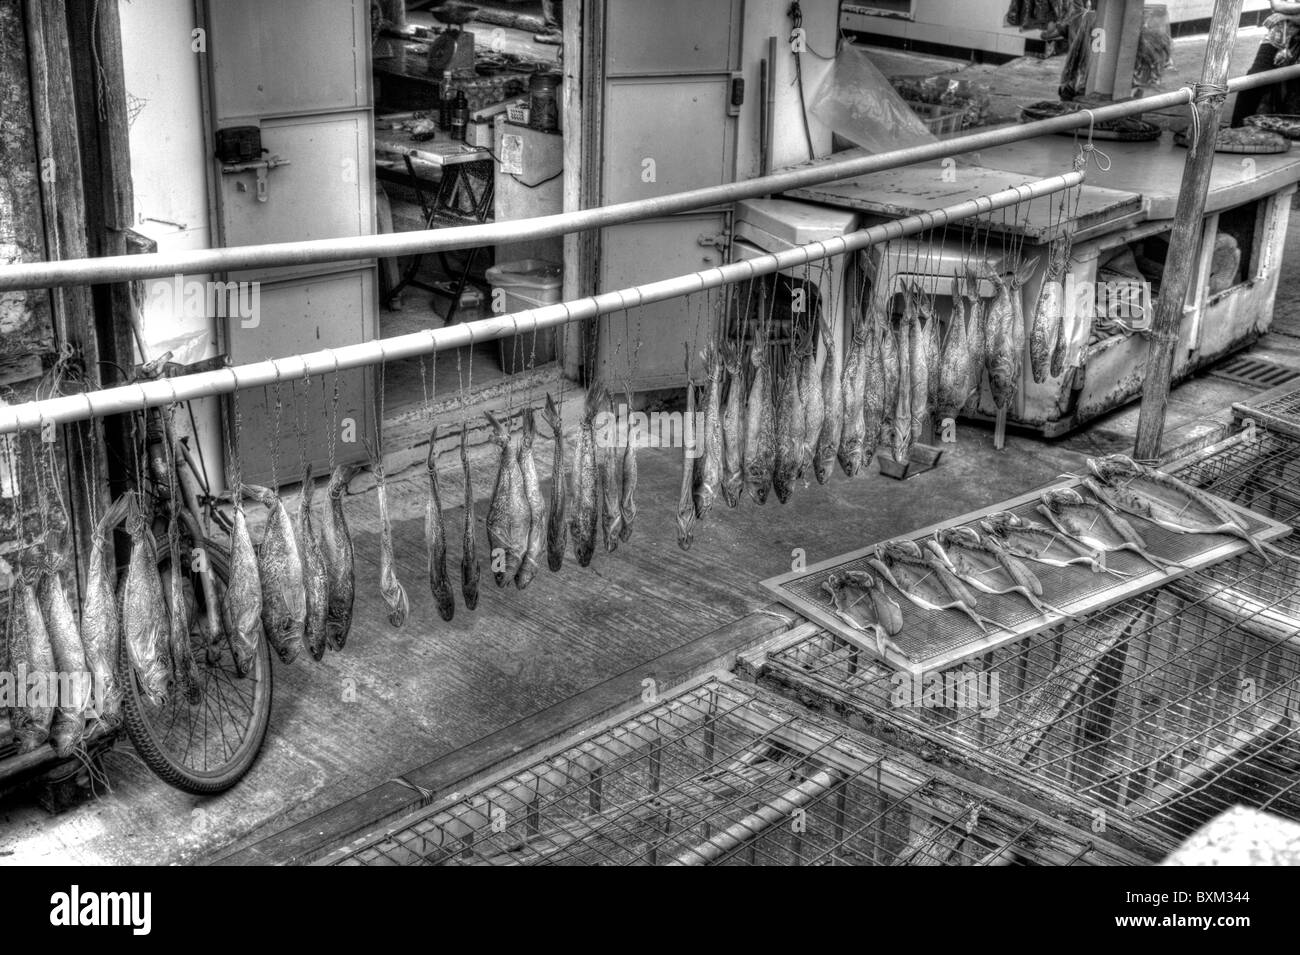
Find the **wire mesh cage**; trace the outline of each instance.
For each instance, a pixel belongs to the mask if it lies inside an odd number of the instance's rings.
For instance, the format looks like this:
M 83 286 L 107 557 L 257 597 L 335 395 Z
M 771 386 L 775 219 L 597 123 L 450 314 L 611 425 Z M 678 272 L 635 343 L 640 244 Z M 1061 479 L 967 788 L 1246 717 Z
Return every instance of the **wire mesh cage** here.
M 1292 438 L 1300 440 L 1300 385 L 1292 381 L 1264 391 L 1232 406 L 1235 418 L 1242 421 L 1250 421 L 1264 428 Z
M 886 753 L 880 743 L 812 716 L 792 702 L 718 674 L 527 767 L 434 804 L 387 831 L 323 861 L 343 865 L 657 865 L 875 865 L 1132 864 L 1144 860 L 992 790 L 988 790 L 901 753 Z
M 1166 850 L 1223 808 L 1241 802 L 1300 820 L 1300 563 L 1249 555 L 1194 573 L 1168 585 L 945 671 L 914 678 L 866 661 L 849 645 L 821 632 L 769 653 L 763 673 L 778 685 L 825 694 L 876 721 L 916 732 L 999 772 L 1109 813 L 1154 850 Z M 1300 443 L 1257 429 L 1204 454 L 1182 467 L 1182 478 L 1293 526 L 1300 522 Z M 1292 537 L 1278 543 L 1291 553 L 1300 554 Z

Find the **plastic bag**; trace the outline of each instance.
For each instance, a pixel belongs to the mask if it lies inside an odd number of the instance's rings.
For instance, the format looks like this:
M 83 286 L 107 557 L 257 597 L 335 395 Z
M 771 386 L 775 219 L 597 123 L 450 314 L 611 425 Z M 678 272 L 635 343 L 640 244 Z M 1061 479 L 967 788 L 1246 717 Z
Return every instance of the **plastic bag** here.
M 1092 32 L 1096 22 L 1096 12 L 1088 8 L 1069 26 L 1070 38 L 1069 47 L 1062 70 L 1058 92 L 1061 101 L 1072 101 L 1086 90 L 1092 39 Z
M 828 72 L 812 98 L 811 113 L 842 137 L 873 153 L 935 142 L 936 138 L 921 120 L 895 91 L 889 81 L 871 62 L 866 53 L 846 43 L 837 55 L 833 68 Z

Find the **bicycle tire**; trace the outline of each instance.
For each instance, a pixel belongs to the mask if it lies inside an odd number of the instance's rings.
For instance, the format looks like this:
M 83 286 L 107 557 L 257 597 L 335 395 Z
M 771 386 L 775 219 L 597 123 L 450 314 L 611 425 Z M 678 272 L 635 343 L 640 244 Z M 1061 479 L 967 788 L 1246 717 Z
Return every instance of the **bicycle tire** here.
M 260 641 L 250 673 L 242 679 L 254 681 L 249 736 L 241 742 L 232 758 L 214 769 L 190 767 L 173 757 L 165 743 L 167 734 L 154 724 L 123 642 L 119 665 L 120 681 L 125 688 L 123 704 L 124 723 L 129 737 L 145 764 L 168 785 L 193 795 L 211 795 L 227 791 L 238 783 L 251 768 L 261 751 L 269 723 L 272 694 L 272 669 L 268 641 L 264 638 Z M 229 573 L 229 556 L 225 546 L 209 539 L 203 545 L 215 579 L 223 593 Z M 170 544 L 165 535 L 155 539 L 160 568 L 170 561 Z M 201 654 L 196 659 L 201 670 L 208 671 L 212 667 Z M 219 677 L 204 681 L 205 704 L 208 691 Z

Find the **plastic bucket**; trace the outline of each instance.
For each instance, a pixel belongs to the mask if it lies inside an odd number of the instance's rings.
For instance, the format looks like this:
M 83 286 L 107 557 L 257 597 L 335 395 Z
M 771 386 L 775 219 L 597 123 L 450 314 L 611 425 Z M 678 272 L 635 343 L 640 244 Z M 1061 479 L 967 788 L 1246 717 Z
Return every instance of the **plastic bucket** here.
M 562 265 L 547 260 L 527 259 L 498 264 L 486 270 L 485 276 L 493 291 L 491 299 L 493 314 L 508 314 L 557 303 L 562 300 Z M 499 339 L 499 362 L 504 371 L 515 372 L 556 360 L 557 328 L 549 328 L 534 333 L 530 332 Z

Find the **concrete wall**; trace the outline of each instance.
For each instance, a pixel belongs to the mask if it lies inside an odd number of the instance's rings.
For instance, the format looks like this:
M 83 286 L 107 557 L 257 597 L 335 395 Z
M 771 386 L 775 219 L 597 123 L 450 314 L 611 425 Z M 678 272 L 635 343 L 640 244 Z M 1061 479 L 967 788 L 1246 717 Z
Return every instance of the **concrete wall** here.
M 787 16 L 788 0 L 751 0 L 746 5 L 742 41 L 742 66 L 746 85 L 745 102 L 738 120 L 737 175 L 741 180 L 759 175 L 760 62 L 767 56 L 768 36 L 777 36 L 773 149 L 772 169 L 807 160 L 808 154 L 801 120 L 794 59 L 789 42 L 792 26 Z M 804 89 L 810 104 L 815 91 L 832 65 L 832 60 L 821 58 L 834 56 L 838 35 L 838 0 L 805 0 L 802 4 L 807 51 L 802 56 Z M 830 153 L 831 131 L 810 114 L 809 121 L 814 150 L 819 157 Z
M 195 25 L 193 4 L 166 0 L 134 0 L 119 5 L 122 28 L 125 86 L 135 112 L 130 127 L 131 164 L 136 210 L 136 230 L 157 242 L 159 252 L 205 249 L 211 246 L 207 179 L 211 151 L 203 132 L 199 57 L 191 48 L 191 33 Z M 208 317 L 183 317 L 166 308 L 162 294 L 170 279 L 145 282 L 144 326 L 151 357 L 171 348 L 180 362 L 193 362 L 217 354 L 215 321 Z M 217 401 L 207 400 L 193 405 L 199 434 L 210 470 L 219 469 L 223 458 Z M 224 483 L 218 474 L 208 474 L 221 487 Z M 209 275 L 185 277 L 205 282 Z

